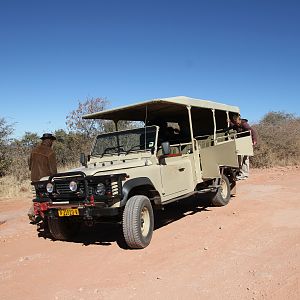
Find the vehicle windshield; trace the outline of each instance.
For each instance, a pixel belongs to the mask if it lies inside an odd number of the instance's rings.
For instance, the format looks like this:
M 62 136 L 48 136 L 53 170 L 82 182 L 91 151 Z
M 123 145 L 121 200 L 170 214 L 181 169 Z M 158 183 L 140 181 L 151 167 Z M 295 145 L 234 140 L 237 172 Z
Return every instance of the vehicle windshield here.
M 157 131 L 157 126 L 150 126 L 148 127 L 135 129 L 123 131 L 104 134 L 98 135 L 93 149 L 91 155 L 94 156 L 101 156 L 115 154 L 120 154 L 122 153 L 127 154 L 131 152 L 144 151 L 153 151 L 155 147 L 155 143 Z

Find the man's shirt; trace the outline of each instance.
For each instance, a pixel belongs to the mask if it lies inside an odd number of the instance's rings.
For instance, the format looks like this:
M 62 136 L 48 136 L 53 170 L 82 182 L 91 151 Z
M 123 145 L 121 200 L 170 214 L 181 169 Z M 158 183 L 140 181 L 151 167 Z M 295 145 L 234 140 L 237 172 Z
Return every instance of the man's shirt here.
M 257 134 L 255 130 L 249 125 L 246 119 L 242 119 L 241 122 L 241 124 L 239 126 L 231 122 L 230 127 L 238 132 L 251 131 L 252 141 L 255 145 L 257 142 Z

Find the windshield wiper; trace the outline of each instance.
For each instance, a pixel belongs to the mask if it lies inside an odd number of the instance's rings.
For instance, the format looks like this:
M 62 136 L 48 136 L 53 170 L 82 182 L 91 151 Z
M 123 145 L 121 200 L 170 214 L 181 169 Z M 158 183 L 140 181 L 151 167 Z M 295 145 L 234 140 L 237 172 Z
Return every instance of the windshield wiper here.
M 141 148 L 141 145 L 134 145 L 136 146 L 132 146 L 129 150 L 127 150 L 125 154 L 127 155 L 128 153 L 136 148 L 140 148 L 137 150 L 141 150 L 140 146 Z
M 124 152 L 126 151 L 122 148 L 124 147 L 120 145 L 120 146 L 109 147 L 105 148 L 101 156 L 101 158 L 109 151 L 114 150 L 118 150 L 118 154 L 120 154 L 120 152 Z

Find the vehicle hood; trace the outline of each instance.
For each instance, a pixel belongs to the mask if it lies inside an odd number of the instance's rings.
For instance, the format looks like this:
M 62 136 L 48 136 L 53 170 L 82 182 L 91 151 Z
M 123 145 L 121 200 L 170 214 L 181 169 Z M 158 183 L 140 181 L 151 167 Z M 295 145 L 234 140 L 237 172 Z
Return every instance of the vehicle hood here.
M 105 173 L 105 174 L 109 173 L 111 174 L 120 173 L 124 172 L 124 169 L 134 168 L 141 167 L 151 164 L 149 160 L 145 159 L 135 159 L 131 160 L 124 160 L 126 161 L 119 160 L 103 162 L 87 164 L 89 165 L 86 167 L 81 167 L 73 169 L 66 171 L 67 172 L 74 172 L 78 171 L 82 172 L 87 176 L 101 175 L 99 174 L 101 173 Z

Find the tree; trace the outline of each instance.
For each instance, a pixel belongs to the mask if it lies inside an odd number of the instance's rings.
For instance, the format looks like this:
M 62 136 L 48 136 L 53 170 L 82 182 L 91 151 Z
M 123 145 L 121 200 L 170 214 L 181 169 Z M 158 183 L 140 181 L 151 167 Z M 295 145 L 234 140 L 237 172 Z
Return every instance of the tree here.
M 15 176 L 18 181 L 22 181 L 27 179 L 30 175 L 29 170 L 28 159 L 30 155 L 31 150 L 36 144 L 40 142 L 39 136 L 35 133 L 29 132 L 25 132 L 24 136 L 20 139 L 15 139 L 10 143 L 9 148 L 9 159 L 11 163 L 7 169 L 7 174 Z
M 54 134 L 57 140 L 54 144 L 54 149 L 56 156 L 57 162 L 59 166 L 74 165 L 78 164 L 79 162 L 80 153 L 88 153 L 90 150 L 90 144 L 92 140 L 90 140 L 85 136 L 79 133 L 73 132 L 68 133 L 61 129 L 54 132 Z
M 38 133 L 29 132 L 25 132 L 24 136 L 23 136 L 19 142 L 20 142 L 20 145 L 28 150 L 29 150 L 35 146 L 40 142 L 40 137 L 36 134 Z
M 10 137 L 14 130 L 13 125 L 8 123 L 4 118 L 0 118 L 0 176 L 1 176 L 5 175 L 7 171 L 10 164 L 10 158 L 8 154 L 9 144 L 11 140 Z
M 102 111 L 108 107 L 109 101 L 105 98 L 87 98 L 85 102 L 78 102 L 78 108 L 70 112 L 66 118 L 66 122 L 67 128 L 71 131 L 82 134 L 89 138 L 94 137 L 97 133 L 105 131 L 105 121 L 97 119 L 82 119 L 83 114 L 84 115 Z

